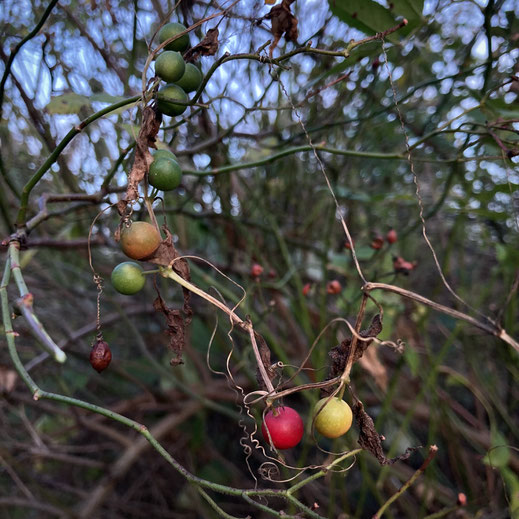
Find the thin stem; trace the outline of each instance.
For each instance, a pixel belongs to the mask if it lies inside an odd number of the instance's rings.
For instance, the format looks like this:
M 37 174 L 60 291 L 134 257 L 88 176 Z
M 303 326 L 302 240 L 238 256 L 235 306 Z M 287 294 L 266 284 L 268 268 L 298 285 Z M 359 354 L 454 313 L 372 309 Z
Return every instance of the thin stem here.
M 185 288 L 206 300 L 227 314 L 230 318 L 232 323 L 237 325 L 242 329 L 250 334 L 253 349 L 263 382 L 271 395 L 275 394 L 275 390 L 267 373 L 261 358 L 254 334 L 255 333 L 251 323 L 243 320 L 232 310 L 215 298 L 190 282 L 178 275 L 171 267 L 166 269 L 162 269 L 162 275 L 175 281 Z
M 437 311 L 467 322 L 486 332 L 499 338 L 511 346 L 519 353 L 519 343 L 514 339 L 503 329 L 498 324 L 488 325 L 466 314 L 435 302 L 415 293 L 396 286 L 382 283 L 368 283 L 363 287 L 363 291 L 369 291 L 379 289 L 396 293 L 402 296 L 413 300 L 430 307 Z
M 57 160 L 61 153 L 74 137 L 82 131 L 88 125 L 107 114 L 120 108 L 138 101 L 142 98 L 138 95 L 113 104 L 93 114 L 84 120 L 77 126 L 71 129 L 50 155 L 47 159 L 34 175 L 29 180 L 23 188 L 20 201 L 20 206 L 16 222 L 17 228 L 22 228 L 25 224 L 29 198 L 31 192 L 44 175 Z
M 378 511 L 373 517 L 373 519 L 380 519 L 384 513 L 387 508 L 407 490 L 426 469 L 431 462 L 437 454 L 438 448 L 436 445 L 431 445 L 429 448 L 429 452 L 427 457 L 424 461 L 421 466 L 401 488 L 384 503 Z
M 11 53 L 6 64 L 3 76 L 0 82 L 0 120 L 2 117 L 2 110 L 5 85 L 15 57 L 18 53 L 23 45 L 31 39 L 36 36 L 47 19 L 50 15 L 52 10 L 59 0 L 51 0 L 42 17 L 30 33 L 17 44 Z

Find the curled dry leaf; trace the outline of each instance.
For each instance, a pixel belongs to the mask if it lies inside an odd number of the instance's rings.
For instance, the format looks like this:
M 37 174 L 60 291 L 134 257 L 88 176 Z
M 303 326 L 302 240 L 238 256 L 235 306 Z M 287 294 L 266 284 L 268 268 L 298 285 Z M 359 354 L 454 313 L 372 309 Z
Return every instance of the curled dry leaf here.
M 281 4 L 274 6 L 264 18 L 271 20 L 272 26 L 271 31 L 274 37 L 273 41 L 269 48 L 269 54 L 272 59 L 273 52 L 277 46 L 280 39 L 284 35 L 286 40 L 296 42 L 298 35 L 298 21 L 291 11 L 290 6 L 296 0 L 283 0 Z
M 331 360 L 328 379 L 331 379 L 341 375 L 344 371 L 350 352 L 352 339 L 351 337 L 344 340 L 337 346 L 331 349 L 329 353 Z M 364 338 L 376 337 L 382 330 L 382 324 L 380 316 L 377 313 L 374 317 L 368 329 L 360 332 L 359 335 Z M 372 342 L 372 340 L 366 341 L 358 341 L 354 354 L 353 363 L 357 362 L 363 355 L 366 350 Z M 322 397 L 327 396 L 333 392 L 333 388 L 322 388 L 321 393 Z
M 255 337 L 262 362 L 265 368 L 267 374 L 270 380 L 272 381 L 275 375 L 271 360 L 271 353 L 269 348 L 266 342 L 262 336 L 258 333 L 254 332 Z M 259 367 L 257 369 L 256 377 L 259 385 L 261 389 L 266 391 L 267 389 L 263 380 L 261 374 Z
M 193 62 L 197 60 L 200 56 L 210 56 L 215 55 L 218 50 L 219 46 L 218 38 L 219 34 L 218 28 L 212 28 L 214 29 L 209 29 L 206 35 L 202 40 L 202 41 L 187 51 L 186 52 L 183 57 L 184 57 L 185 62 Z
M 181 258 L 173 243 L 172 235 L 168 228 L 164 225 L 162 229 L 166 236 L 166 238 L 162 240 L 159 246 L 152 256 L 146 259 L 148 262 L 167 267 L 172 266 L 173 270 L 180 276 L 187 281 L 190 281 L 190 271 L 188 262 L 185 259 Z M 190 293 L 187 289 L 183 288 L 184 304 L 183 309 L 185 317 L 185 323 L 186 327 L 190 323 L 192 314 L 192 310 L 190 306 Z
M 372 453 L 377 459 L 381 465 L 388 465 L 393 464 L 397 461 L 403 461 L 409 458 L 412 453 L 422 447 L 410 447 L 401 455 L 394 458 L 387 458 L 384 453 L 382 446 L 382 442 L 385 438 L 377 433 L 372 418 L 365 412 L 362 402 L 358 401 L 352 408 L 359 431 L 359 435 L 358 444 L 364 449 Z
M 162 119 L 162 115 L 149 106 L 146 106 L 143 111 L 142 124 L 136 142 L 135 155 L 133 164 L 128 177 L 128 183 L 126 193 L 124 198 L 118 202 L 117 207 L 118 211 L 121 216 L 125 215 L 128 204 L 138 199 L 139 195 L 138 190 L 138 185 L 144 178 L 153 159 L 149 151 L 148 147 L 155 147 L 155 141 Z
M 153 304 L 155 310 L 163 313 L 166 319 L 167 328 L 166 332 L 170 337 L 169 348 L 174 352 L 174 357 L 169 361 L 172 366 L 183 364 L 182 353 L 185 343 L 185 328 L 186 324 L 181 314 L 181 311 L 177 309 L 172 309 L 168 307 L 158 291 L 157 290 L 158 295 Z

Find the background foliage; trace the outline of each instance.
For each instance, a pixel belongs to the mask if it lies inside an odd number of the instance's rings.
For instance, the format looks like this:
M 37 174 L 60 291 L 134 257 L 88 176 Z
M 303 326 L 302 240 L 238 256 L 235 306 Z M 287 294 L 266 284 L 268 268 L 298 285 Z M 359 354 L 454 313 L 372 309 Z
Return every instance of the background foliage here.
M 297 2 L 291 6 L 300 30 L 296 44 L 281 39 L 273 58 L 307 45 L 333 51 L 409 19 L 406 28 L 352 49 L 348 58 L 316 53 L 296 53 L 278 67 L 258 58 L 258 50 L 272 37 L 265 2 L 245 0 L 190 32 L 193 46 L 216 24 L 219 30 L 219 51 L 198 61 L 205 74 L 224 53 L 249 55 L 218 66 L 198 103 L 175 120 L 165 119 L 157 146 L 174 150 L 184 170 L 182 186 L 154 206 L 159 221 L 166 220 L 180 253 L 205 258 L 245 289 L 247 296 L 238 309 L 267 340 L 275 361 L 299 366 L 319 332 L 337 316 L 354 323 L 363 285 L 354 267 L 332 197 L 299 120 L 299 116 L 317 148 L 351 233 L 366 280 L 392 283 L 458 310 L 472 313 L 447 291 L 423 238 L 416 189 L 406 149 L 407 135 L 423 204 L 427 232 L 446 278 L 462 298 L 518 338 L 518 105 L 519 7 L 515 1 L 394 0 L 390 2 L 338 0 Z M 263 487 L 290 488 L 258 478 L 264 455 L 256 448 L 248 458 L 241 443 L 240 407 L 224 376 L 207 369 L 206 353 L 214 370 L 223 371 L 231 348 L 230 368 L 235 381 L 246 393 L 257 389 L 255 361 L 249 343 L 239 334 L 229 341 L 229 322 L 206 303 L 195 296 L 182 367 L 171 368 L 163 317 L 153 311 L 154 284 L 150 278 L 144 292 L 131 298 L 116 294 L 108 281 L 112 268 L 124 258 L 112 236 L 119 219 L 112 205 L 124 190 L 140 122 L 139 107 L 130 104 L 97 120 L 77 134 L 31 193 L 27 219 L 39 215 L 21 257 L 22 270 L 42 324 L 69 357 L 63 366 L 43 357 L 23 318 L 14 320 L 17 350 L 27 370 L 43 389 L 103 406 L 146 425 L 171 455 L 196 476 L 240 489 L 255 486 L 247 462 Z M 518 351 L 466 323 L 382 290 L 373 294 L 385 311 L 381 339 L 405 341 L 405 353 L 373 345 L 352 373 L 352 386 L 384 436 L 388 457 L 400 454 L 409 446 L 437 444 L 439 453 L 420 480 L 388 509 L 388 517 L 422 517 L 437 513 L 454 517 L 511 517 L 519 510 L 518 401 Z M 189 26 L 228 7 L 230 3 L 183 0 L 170 17 L 174 4 L 165 0 L 58 1 L 39 33 L 25 43 L 10 66 L 2 101 L 0 184 L 1 236 L 13 233 L 23 187 L 72 128 L 102 108 L 140 93 L 150 39 L 162 20 L 177 20 Z M 209 503 L 135 432 L 103 416 L 50 401 L 35 402 L 14 369 L 6 348 L 1 348 L 0 516 L 5 517 L 216 517 Z M 383 467 L 366 451 L 358 455 L 349 471 L 324 476 L 300 490 L 299 499 L 324 517 L 371 517 L 423 462 L 423 450 L 406 461 Z M 13 49 L 40 21 L 49 2 L 4 0 L 0 5 L 2 75 Z M 105 210 L 93 226 L 92 255 L 96 271 L 106 280 L 101 302 L 103 332 L 115 360 L 101 376 L 89 367 L 88 356 L 95 330 L 96 294 L 86 246 L 91 224 L 100 210 Z M 329 350 L 350 332 L 339 322 L 326 330 L 295 382 L 306 383 L 326 378 Z M 202 261 L 191 260 L 193 282 L 233 306 L 243 296 L 239 288 Z M 303 446 L 285 456 L 290 465 L 329 464 L 307 433 Z M 268 517 L 243 499 L 214 493 L 210 497 L 232 516 Z M 306 418 L 319 393 L 304 391 L 284 399 Z M 181 288 L 157 275 L 156 283 L 169 306 L 182 306 Z M 377 251 L 370 247 L 373 237 L 392 228 L 398 232 L 398 242 Z M 336 452 L 357 447 L 355 431 L 333 443 L 320 441 L 321 447 Z M 408 277 L 394 272 L 393 255 L 417 263 Z M 340 294 L 328 294 L 325 284 L 336 278 L 343 286 Z M 289 504 L 269 498 L 269 506 L 295 515 Z M 265 268 L 259 279 L 249 276 L 253 262 Z M 465 509 L 455 506 L 460 491 L 468 497 Z M 262 406 L 253 406 L 250 413 L 260 421 Z M 16 287 L 8 286 L 9 301 L 16 301 Z M 296 371 L 286 366 L 284 380 Z M 249 432 L 255 423 L 245 416 Z M 378 310 L 370 302 L 369 317 Z

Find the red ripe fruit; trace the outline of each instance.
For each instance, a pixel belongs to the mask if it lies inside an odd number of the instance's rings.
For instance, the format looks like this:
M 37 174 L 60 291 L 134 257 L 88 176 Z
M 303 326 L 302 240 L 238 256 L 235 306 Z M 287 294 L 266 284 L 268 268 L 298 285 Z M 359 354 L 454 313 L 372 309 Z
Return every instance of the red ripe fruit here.
M 105 370 L 111 362 L 112 356 L 109 346 L 105 341 L 98 337 L 95 341 L 91 350 L 89 359 L 92 367 L 99 373 Z
M 339 294 L 342 290 L 342 286 L 338 280 L 333 280 L 327 283 L 327 293 L 330 294 Z
M 389 244 L 393 244 L 398 241 L 398 237 L 397 233 L 394 229 L 390 229 L 387 234 L 386 237 L 386 239 Z
M 412 263 L 405 260 L 401 257 L 393 257 L 393 266 L 396 273 L 401 273 L 405 275 L 408 275 L 410 271 L 414 269 L 416 267 L 416 263 L 414 262 Z
M 312 285 L 311 283 L 307 283 L 303 286 L 302 291 L 303 296 L 307 296 L 311 289 Z
M 467 502 L 467 498 L 465 494 L 463 493 L 458 493 L 457 502 L 458 505 L 461 506 L 466 506 Z
M 292 408 L 286 406 L 276 408 L 267 412 L 262 425 L 262 433 L 266 442 L 273 445 L 277 449 L 288 449 L 294 447 L 301 441 L 304 431 L 304 425 L 301 416 Z
M 352 242 L 346 241 L 344 246 L 345 246 L 346 249 L 351 250 L 352 248 L 352 243 L 354 246 L 354 242 L 352 239 Z
M 260 264 L 254 263 L 251 267 L 250 273 L 251 277 L 256 278 L 258 277 L 262 274 L 264 269 L 263 268 Z

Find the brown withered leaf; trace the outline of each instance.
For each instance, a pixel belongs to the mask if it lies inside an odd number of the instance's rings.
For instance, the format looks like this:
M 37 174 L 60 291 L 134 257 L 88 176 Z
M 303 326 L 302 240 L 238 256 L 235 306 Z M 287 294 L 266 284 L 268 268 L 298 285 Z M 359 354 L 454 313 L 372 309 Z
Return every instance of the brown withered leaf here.
M 143 111 L 142 118 L 142 122 L 136 142 L 135 155 L 133 164 L 128 177 L 127 189 L 124 198 L 117 203 L 117 208 L 120 215 L 123 216 L 129 203 L 135 200 L 139 197 L 138 188 L 139 183 L 144 179 L 152 160 L 152 156 L 148 149 L 150 146 L 155 148 L 155 141 L 162 119 L 162 115 L 149 106 L 146 106 Z
M 165 332 L 170 336 L 169 348 L 173 351 L 174 357 L 169 361 L 172 366 L 183 364 L 182 353 L 185 343 L 185 323 L 180 310 L 169 308 L 157 290 L 157 297 L 153 304 L 155 310 L 163 313 L 166 319 L 167 328 Z
M 262 336 L 259 333 L 255 332 L 254 333 L 255 338 L 258 345 L 258 348 L 263 365 L 270 380 L 272 381 L 275 375 L 275 373 L 272 368 L 271 357 L 271 353 L 269 348 L 266 342 Z M 262 390 L 266 391 L 267 389 L 264 382 L 258 366 L 256 376 L 259 385 Z M 250 323 L 249 319 L 247 319 L 249 322 Z
M 289 41 L 297 42 L 298 32 L 298 21 L 291 11 L 290 6 L 296 0 L 283 0 L 281 4 L 274 6 L 264 18 L 271 20 L 272 26 L 271 31 L 274 37 L 273 41 L 269 48 L 269 54 L 272 59 L 273 52 L 277 46 L 280 39 L 284 35 L 286 40 Z
M 187 51 L 186 52 L 183 57 L 184 57 L 185 62 L 193 62 L 197 60 L 200 56 L 210 56 L 215 55 L 218 50 L 219 46 L 218 38 L 219 34 L 218 28 L 214 28 L 208 30 L 205 37 L 202 40 L 202 41 Z
M 388 465 L 393 464 L 397 461 L 403 461 L 409 458 L 412 453 L 422 447 L 409 447 L 404 454 L 390 459 L 385 456 L 382 446 L 382 442 L 385 438 L 377 433 L 372 418 L 366 412 L 362 403 L 358 399 L 352 409 L 359 431 L 359 435 L 358 444 L 364 449 L 372 453 L 377 459 L 381 465 Z
M 341 375 L 344 371 L 350 352 L 352 339 L 351 337 L 344 340 L 337 346 L 330 350 L 329 355 L 331 359 L 331 363 L 328 376 L 328 380 Z M 375 337 L 382 331 L 382 324 L 380 315 L 376 314 L 373 318 L 368 328 L 360 332 L 359 335 L 364 338 Z M 367 341 L 358 341 L 355 350 L 353 358 L 353 363 L 357 362 L 363 355 L 366 350 L 373 341 L 369 340 Z M 327 396 L 333 392 L 333 388 L 323 388 L 321 391 L 321 397 Z
M 7 393 L 5 394 L 12 392 L 16 384 L 18 377 L 17 372 L 3 365 L 0 365 L 0 394 Z
M 163 266 L 167 266 L 172 265 L 173 270 L 180 276 L 187 281 L 190 281 L 190 271 L 188 262 L 184 259 L 176 259 L 180 256 L 173 243 L 172 235 L 168 228 L 165 225 L 161 228 L 166 235 L 166 238 L 162 240 L 159 246 L 152 256 L 146 259 L 148 262 Z M 190 323 L 192 315 L 192 310 L 190 306 L 190 292 L 183 287 L 184 306 L 183 309 L 186 321 L 186 326 Z
M 382 363 L 378 355 L 378 348 L 368 348 L 363 355 L 358 361 L 361 367 L 369 373 L 374 379 L 377 385 L 385 392 L 387 390 L 388 378 L 387 368 Z

